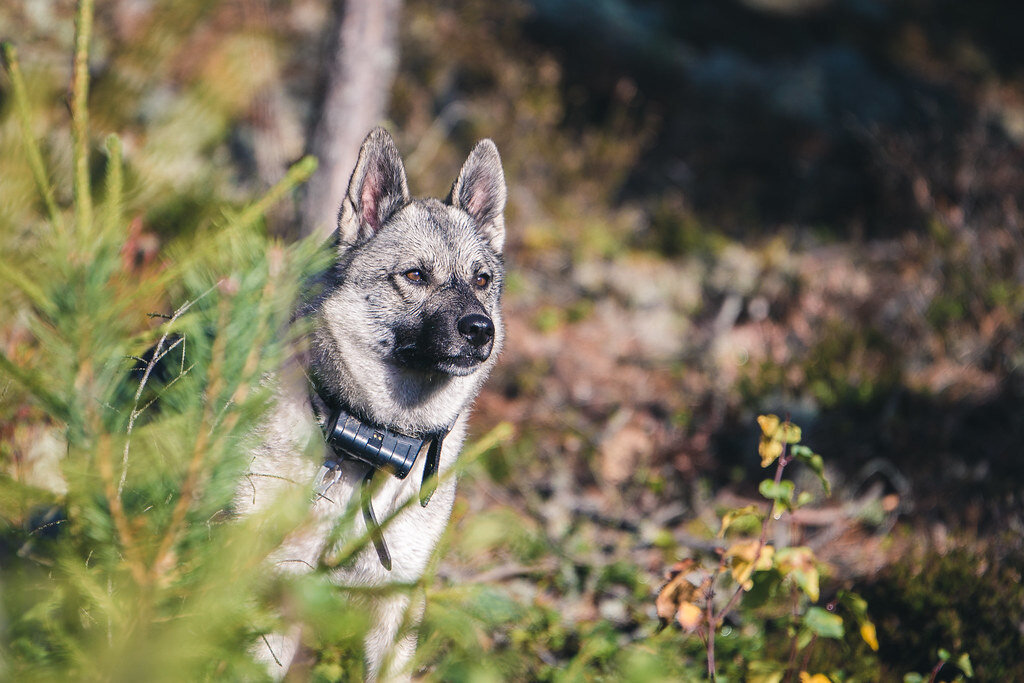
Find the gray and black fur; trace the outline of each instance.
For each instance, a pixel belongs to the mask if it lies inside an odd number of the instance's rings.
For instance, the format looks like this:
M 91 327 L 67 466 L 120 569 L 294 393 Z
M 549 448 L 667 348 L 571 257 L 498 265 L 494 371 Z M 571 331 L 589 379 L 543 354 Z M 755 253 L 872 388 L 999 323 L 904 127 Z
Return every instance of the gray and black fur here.
M 249 514 L 267 507 L 295 481 L 311 490 L 322 463 L 333 455 L 325 446 L 322 460 L 308 458 L 305 445 L 321 437 L 317 408 L 334 402 L 387 429 L 412 435 L 449 430 L 440 455 L 441 483 L 427 506 L 410 505 L 386 528 L 393 565 L 390 571 L 383 567 L 372 547 L 365 549 L 352 564 L 330 570 L 337 585 L 370 586 L 414 582 L 420 577 L 449 518 L 455 490 L 455 480 L 442 477 L 462 448 L 470 406 L 496 360 L 504 335 L 500 305 L 503 281 L 505 181 L 498 152 L 491 140 L 481 140 L 471 152 L 445 201 L 411 199 L 402 162 L 391 136 L 379 127 L 365 139 L 343 203 L 333 239 L 336 260 L 300 313 L 312 324 L 304 360 L 296 359 L 277 378 L 275 406 L 235 503 L 240 513 Z M 274 558 L 283 572 L 309 571 L 328 552 L 327 535 L 358 492 L 369 466 L 350 459 L 340 464 L 341 478 L 311 504 L 310 522 L 289 537 Z M 420 611 L 407 594 L 396 593 L 373 602 L 373 626 L 365 642 L 370 678 L 402 678 L 415 648 L 415 635 L 398 633 L 407 610 Z M 409 475 L 401 480 L 381 474 L 383 481 L 373 497 L 373 507 L 382 519 L 419 492 L 425 453 L 421 453 Z M 298 646 L 299 628 L 261 640 L 256 653 L 278 677 L 285 674 Z M 363 520 L 357 519 L 351 534 L 363 534 Z

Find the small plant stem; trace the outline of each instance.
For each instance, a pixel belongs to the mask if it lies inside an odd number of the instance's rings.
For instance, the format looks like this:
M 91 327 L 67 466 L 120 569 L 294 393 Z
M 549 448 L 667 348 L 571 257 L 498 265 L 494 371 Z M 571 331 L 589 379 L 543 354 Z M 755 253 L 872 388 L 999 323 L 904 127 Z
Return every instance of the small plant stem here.
M 310 156 L 305 156 L 289 168 L 284 177 L 255 202 L 244 209 L 237 219 L 238 225 L 242 227 L 247 227 L 265 215 L 280 199 L 297 186 L 305 182 L 317 168 L 317 158 Z
M 772 520 L 772 512 L 776 503 L 772 502 L 767 516 L 762 525 L 761 533 L 759 538 L 758 545 L 751 562 L 752 568 L 756 566 L 767 543 L 767 539 L 769 526 Z M 733 609 L 743 593 L 743 586 L 739 585 L 733 594 L 725 607 L 716 618 L 720 620 Z M 789 461 L 786 457 L 785 451 L 780 457 L 774 479 L 774 483 L 777 485 L 781 482 L 783 470 Z
M 736 589 L 723 609 L 714 614 L 709 601 L 707 622 L 709 632 L 707 652 L 709 676 L 710 680 L 715 680 L 714 667 L 715 660 L 714 645 L 715 632 L 726 616 L 736 607 L 744 590 L 742 582 Z M 768 514 L 763 522 L 757 548 L 751 562 L 751 575 L 752 575 L 767 543 L 768 531 L 775 505 L 773 500 Z M 777 487 L 780 483 L 784 469 L 789 462 L 788 453 L 788 444 L 785 444 L 782 453 L 777 462 L 777 467 L 774 477 L 774 482 Z M 724 556 L 720 564 L 719 574 L 724 567 Z
M 798 644 L 798 638 L 794 637 L 791 648 L 790 656 L 786 667 L 787 681 L 791 681 L 796 674 L 795 666 L 797 657 L 799 653 Z M 799 617 L 799 593 L 795 588 L 792 590 L 794 599 L 793 614 L 794 618 Z
M 710 681 L 714 681 L 716 677 L 715 644 L 715 637 L 717 626 L 713 612 L 713 602 L 714 592 L 713 581 L 711 581 L 705 593 L 708 631 L 708 636 L 705 644 L 707 653 L 707 661 L 708 677 Z M 719 570 L 722 570 L 722 562 L 725 560 L 720 560 Z
M 104 486 L 104 491 L 110 510 L 111 516 L 125 552 L 132 575 L 136 582 L 141 585 L 145 582 L 146 575 L 144 566 L 137 556 L 137 552 L 128 518 L 124 510 L 120 496 L 114 484 L 110 435 L 103 432 L 99 439 L 97 458 L 98 470 Z
M 808 666 L 811 655 L 813 651 L 813 647 L 818 637 L 816 634 L 812 634 L 811 640 L 808 643 L 804 650 L 804 656 L 800 668 L 801 671 L 806 671 Z
M 940 660 L 933 668 L 927 683 L 934 683 L 937 679 L 938 675 L 943 667 L 946 663 L 946 661 Z
M 89 173 L 89 122 L 87 102 L 89 90 L 88 49 L 92 31 L 94 0 L 79 0 L 75 23 L 75 51 L 71 93 L 74 181 L 73 186 L 77 228 L 81 236 L 91 230 L 92 220 L 92 206 Z
M 208 448 L 211 432 L 209 427 L 213 418 L 213 405 L 222 389 L 223 382 L 222 367 L 226 352 L 226 336 L 222 333 L 215 338 L 209 374 L 207 398 L 187 469 L 171 519 L 150 568 L 150 579 L 157 579 L 169 565 L 174 545 L 191 504 L 203 460 Z M 228 298 L 224 297 L 221 301 L 217 329 L 224 330 L 227 326 L 229 306 Z

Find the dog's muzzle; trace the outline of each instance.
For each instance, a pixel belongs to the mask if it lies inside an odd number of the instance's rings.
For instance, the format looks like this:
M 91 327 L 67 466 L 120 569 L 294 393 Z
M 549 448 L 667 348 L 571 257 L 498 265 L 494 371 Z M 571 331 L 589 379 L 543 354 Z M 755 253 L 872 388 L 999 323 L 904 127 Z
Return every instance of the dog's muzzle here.
M 490 357 L 494 345 L 495 325 L 491 318 L 481 313 L 474 312 L 455 318 L 443 313 L 428 318 L 419 329 L 401 331 L 396 338 L 395 359 L 404 366 L 423 371 L 438 372 L 456 376 L 464 376 L 472 373 Z

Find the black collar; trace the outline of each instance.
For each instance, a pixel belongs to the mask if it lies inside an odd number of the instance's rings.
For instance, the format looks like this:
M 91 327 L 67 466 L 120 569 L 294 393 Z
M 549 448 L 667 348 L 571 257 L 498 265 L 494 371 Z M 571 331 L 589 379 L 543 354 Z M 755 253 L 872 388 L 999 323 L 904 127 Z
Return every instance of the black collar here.
M 442 444 L 445 437 L 450 431 L 450 427 L 416 436 L 412 436 L 393 430 L 360 417 L 350 407 L 340 405 L 325 394 L 311 377 L 311 404 L 321 424 L 325 441 L 331 448 L 334 458 L 329 458 L 323 465 L 316 489 L 317 496 L 323 496 L 337 478 L 326 479 L 327 475 L 334 472 L 342 460 L 354 459 L 369 466 L 361 491 L 361 501 L 364 518 L 382 565 L 390 571 L 392 564 L 383 533 L 374 513 L 369 485 L 377 470 L 384 470 L 403 480 L 411 470 L 420 451 L 429 443 L 420 490 L 420 504 L 426 507 L 435 488 Z

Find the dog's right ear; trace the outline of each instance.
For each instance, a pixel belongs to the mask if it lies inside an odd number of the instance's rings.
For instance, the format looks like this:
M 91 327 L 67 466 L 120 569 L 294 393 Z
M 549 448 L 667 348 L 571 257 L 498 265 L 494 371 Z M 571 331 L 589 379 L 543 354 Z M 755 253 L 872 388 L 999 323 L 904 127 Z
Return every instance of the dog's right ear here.
M 385 129 L 379 127 L 371 131 L 363 143 L 338 217 L 338 236 L 340 244 L 346 246 L 357 244 L 371 237 L 387 220 L 394 212 L 406 204 L 410 199 L 404 166 L 394 141 Z

